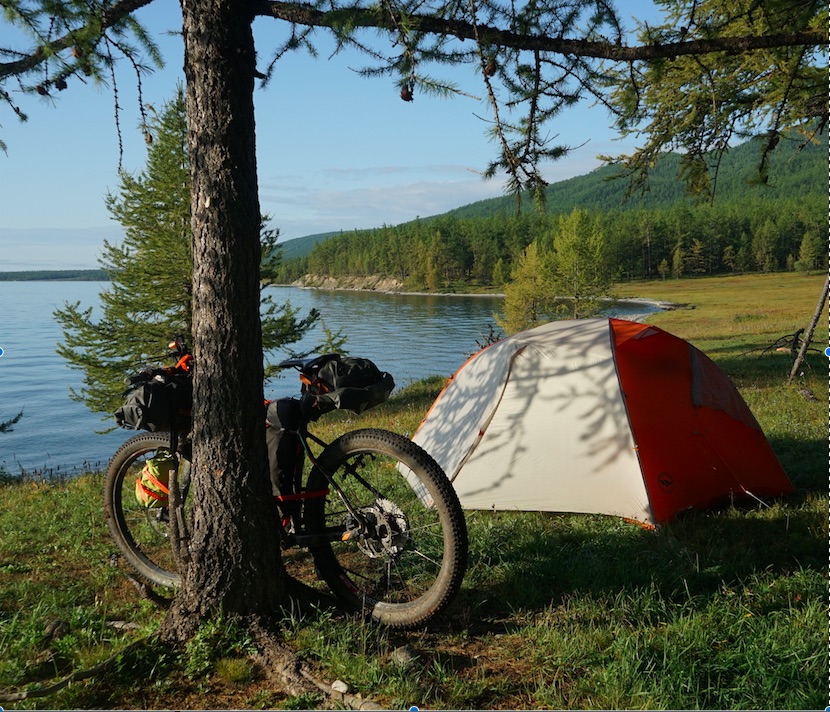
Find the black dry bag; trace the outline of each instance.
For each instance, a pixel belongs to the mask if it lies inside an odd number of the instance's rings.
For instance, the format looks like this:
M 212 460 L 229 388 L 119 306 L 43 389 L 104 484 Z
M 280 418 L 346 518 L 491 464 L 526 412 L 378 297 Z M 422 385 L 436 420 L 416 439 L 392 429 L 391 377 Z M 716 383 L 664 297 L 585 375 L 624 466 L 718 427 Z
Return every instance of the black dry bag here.
M 359 414 L 386 401 L 394 388 L 394 381 L 390 373 L 382 372 L 370 359 L 340 356 L 335 354 L 320 357 L 303 369 L 304 394 L 302 406 L 303 414 L 311 420 L 315 420 L 321 415 L 336 409 L 348 410 Z
M 178 429 L 188 426 L 192 404 L 192 381 L 188 374 L 170 372 L 165 369 L 154 369 L 144 371 L 129 378 L 130 387 L 125 394 L 125 403 L 113 414 L 119 427 L 137 430 L 147 430 L 153 432 L 168 430 L 174 427 Z

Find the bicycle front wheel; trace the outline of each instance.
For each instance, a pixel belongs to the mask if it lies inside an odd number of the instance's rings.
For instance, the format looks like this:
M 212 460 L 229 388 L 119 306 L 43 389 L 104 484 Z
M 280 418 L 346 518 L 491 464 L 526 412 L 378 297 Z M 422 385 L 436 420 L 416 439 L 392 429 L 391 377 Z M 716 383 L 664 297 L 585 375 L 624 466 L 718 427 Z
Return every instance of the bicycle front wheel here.
M 309 476 L 308 487 L 311 492 L 329 489 L 327 497 L 308 498 L 305 505 L 304 524 L 309 535 L 340 531 L 343 540 L 310 547 L 320 575 L 337 597 L 349 606 L 391 627 L 408 628 L 424 624 L 445 610 L 459 590 L 466 569 L 468 544 L 465 519 L 456 494 L 442 469 L 424 450 L 403 436 L 382 430 L 367 429 L 347 433 L 325 448 Z M 327 478 L 341 488 L 342 499 Z
M 169 508 L 165 506 L 149 507 L 139 501 L 136 494 L 136 482 L 149 459 L 169 456 L 170 444 L 169 433 L 140 433 L 122 444 L 113 456 L 108 466 L 105 483 L 104 508 L 110 532 L 127 562 L 144 578 L 152 583 L 168 587 L 176 587 L 180 581 L 175 562 L 170 536 Z M 189 489 L 190 465 L 187 460 L 177 455 L 180 488 L 185 496 Z

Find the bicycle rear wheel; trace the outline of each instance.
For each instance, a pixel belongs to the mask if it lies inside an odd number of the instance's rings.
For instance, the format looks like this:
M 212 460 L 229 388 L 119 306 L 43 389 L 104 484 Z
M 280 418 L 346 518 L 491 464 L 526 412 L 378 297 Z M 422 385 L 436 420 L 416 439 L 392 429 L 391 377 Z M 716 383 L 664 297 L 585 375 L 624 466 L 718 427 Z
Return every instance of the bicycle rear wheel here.
M 175 562 L 170 536 L 169 508 L 165 506 L 149 508 L 140 503 L 136 496 L 136 482 L 148 460 L 169 454 L 170 446 L 169 433 L 140 433 L 122 444 L 113 456 L 108 466 L 105 483 L 104 508 L 110 532 L 126 560 L 142 577 L 155 584 L 168 587 L 176 587 L 180 581 Z M 179 466 L 178 477 L 183 494 L 189 493 L 190 463 L 185 459 L 177 455 Z M 188 510 L 188 497 L 183 506 Z
M 308 478 L 309 491 L 330 490 L 326 497 L 310 498 L 305 503 L 304 523 L 308 534 L 320 534 L 337 529 L 345 530 L 342 541 L 309 547 L 320 574 L 338 598 L 351 607 L 391 627 L 407 628 L 425 624 L 444 610 L 458 592 L 466 569 L 468 544 L 465 520 L 455 492 L 443 471 L 427 453 L 403 436 L 382 430 L 366 429 L 345 434 L 325 448 Z M 346 508 L 323 472 L 327 473 L 342 490 L 357 519 Z M 364 520 L 369 526 L 361 531 L 358 519 Z

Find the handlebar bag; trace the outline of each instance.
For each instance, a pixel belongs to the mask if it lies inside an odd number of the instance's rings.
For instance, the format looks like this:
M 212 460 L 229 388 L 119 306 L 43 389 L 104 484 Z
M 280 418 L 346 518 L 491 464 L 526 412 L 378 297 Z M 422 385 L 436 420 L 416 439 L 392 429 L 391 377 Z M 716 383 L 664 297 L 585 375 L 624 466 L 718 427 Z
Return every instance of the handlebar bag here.
M 113 414 L 119 427 L 134 430 L 147 430 L 153 432 L 167 430 L 173 427 L 179 427 L 189 419 L 192 405 L 192 382 L 188 374 L 172 374 L 163 368 L 141 372 L 127 380 L 132 384 L 125 394 L 125 403 Z
M 316 359 L 301 375 L 304 384 L 303 413 L 311 420 L 315 420 L 321 415 L 336 409 L 348 410 L 359 414 L 386 401 L 394 388 L 394 379 L 388 372 L 382 372 L 370 359 L 341 356 L 337 353 Z

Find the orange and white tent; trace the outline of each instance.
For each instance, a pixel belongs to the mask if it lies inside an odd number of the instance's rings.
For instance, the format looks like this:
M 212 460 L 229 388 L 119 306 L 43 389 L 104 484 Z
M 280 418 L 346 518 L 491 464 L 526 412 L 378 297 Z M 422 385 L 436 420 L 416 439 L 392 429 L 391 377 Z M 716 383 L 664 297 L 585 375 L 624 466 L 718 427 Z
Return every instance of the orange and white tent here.
M 478 352 L 455 373 L 412 439 L 433 456 L 451 479 L 464 508 L 595 513 L 615 515 L 653 525 L 668 522 L 679 512 L 745 496 L 760 498 L 780 496 L 793 488 L 752 413 L 730 379 L 704 354 L 684 340 L 651 325 L 607 318 L 552 322 L 504 339 Z

